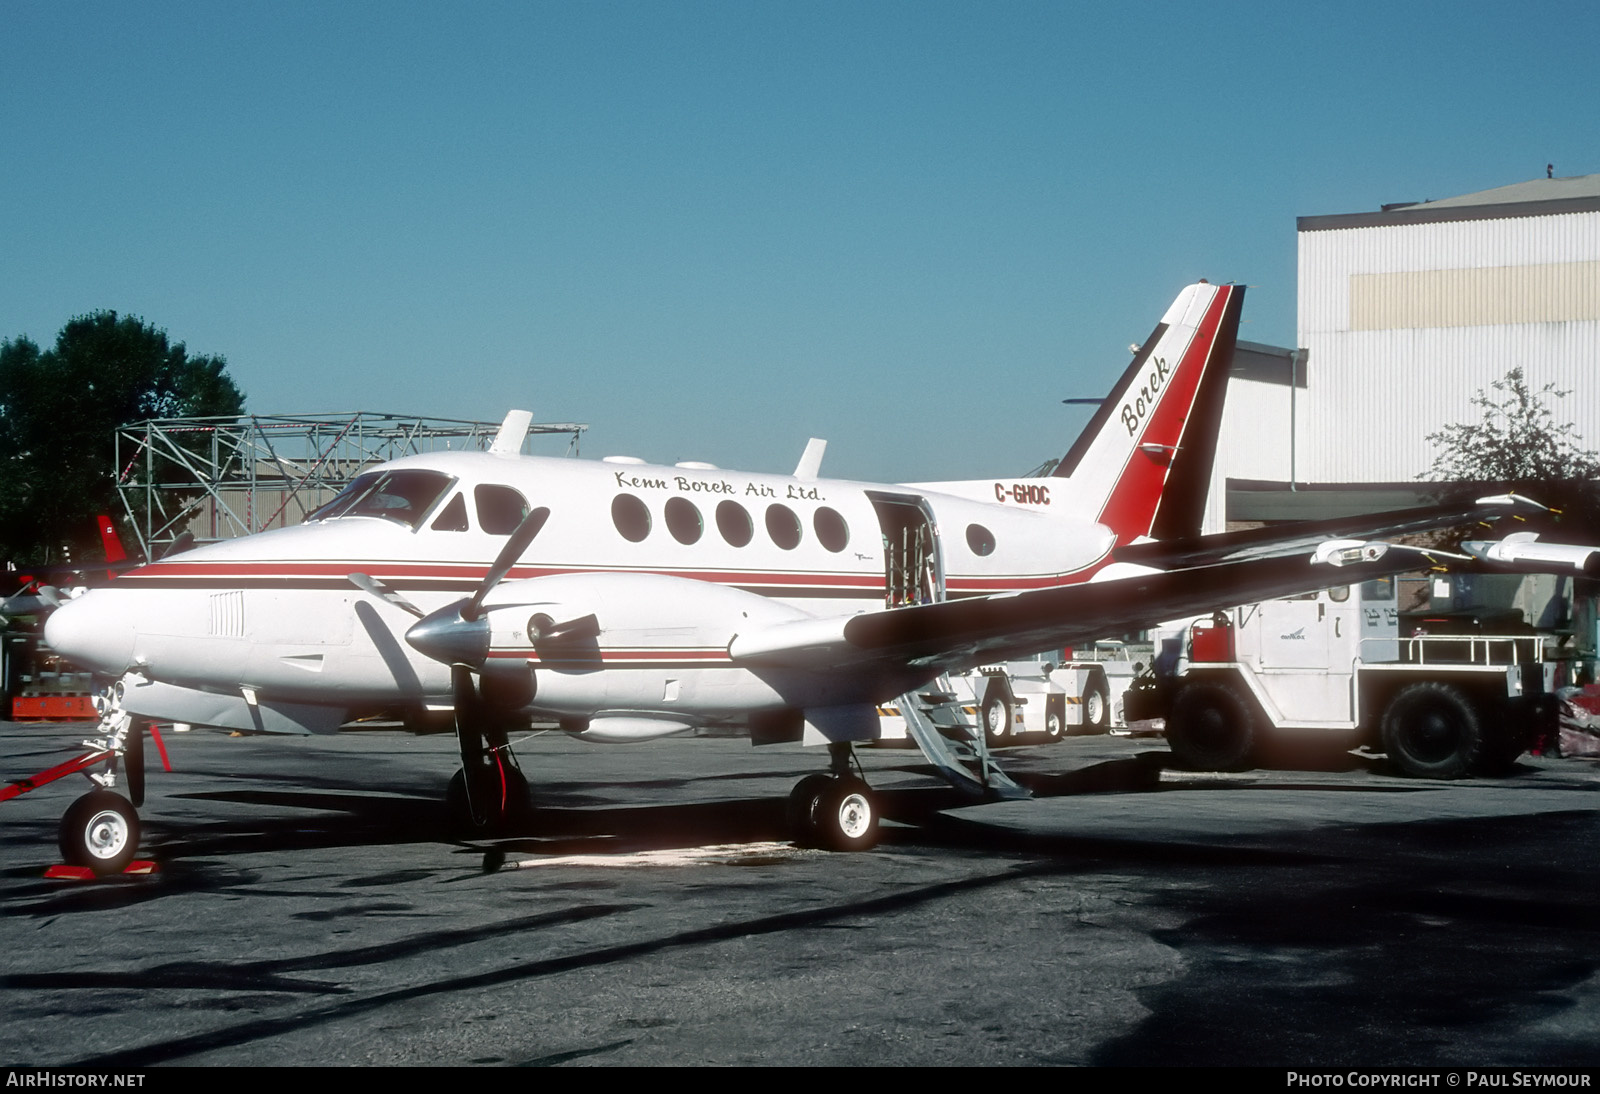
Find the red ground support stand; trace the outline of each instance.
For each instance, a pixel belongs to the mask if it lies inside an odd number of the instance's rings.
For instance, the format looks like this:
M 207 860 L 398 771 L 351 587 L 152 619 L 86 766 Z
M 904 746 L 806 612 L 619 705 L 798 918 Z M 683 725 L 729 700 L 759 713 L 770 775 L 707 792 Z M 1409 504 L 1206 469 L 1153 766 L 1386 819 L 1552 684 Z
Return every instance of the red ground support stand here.
M 48 879 L 83 881 L 103 880 L 87 867 L 59 864 L 47 868 L 43 876 Z M 134 859 L 123 871 L 120 876 L 146 876 L 158 872 L 159 866 L 154 861 Z

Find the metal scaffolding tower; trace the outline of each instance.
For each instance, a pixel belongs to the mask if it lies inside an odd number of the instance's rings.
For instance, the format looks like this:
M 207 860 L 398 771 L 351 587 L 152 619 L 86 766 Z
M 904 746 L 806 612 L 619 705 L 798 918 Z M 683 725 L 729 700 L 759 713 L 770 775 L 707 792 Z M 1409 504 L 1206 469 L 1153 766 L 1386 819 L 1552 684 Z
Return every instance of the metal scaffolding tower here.
M 332 498 L 368 466 L 409 455 L 445 450 L 485 450 L 494 441 L 500 423 L 433 418 L 370 412 L 155 419 L 125 425 L 117 431 L 114 475 L 122 506 L 147 558 L 157 558 L 179 541 L 209 542 L 298 523 Z M 567 452 L 576 456 L 584 423 L 531 424 L 528 436 L 568 435 Z

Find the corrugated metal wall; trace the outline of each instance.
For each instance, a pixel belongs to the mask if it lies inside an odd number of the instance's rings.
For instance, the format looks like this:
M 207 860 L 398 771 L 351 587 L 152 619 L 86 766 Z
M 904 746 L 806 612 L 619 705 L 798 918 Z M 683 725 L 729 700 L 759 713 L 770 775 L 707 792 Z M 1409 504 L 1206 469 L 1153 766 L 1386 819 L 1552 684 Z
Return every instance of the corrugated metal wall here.
M 1309 385 L 1298 400 L 1299 478 L 1311 482 L 1410 481 L 1431 466 L 1433 452 L 1424 437 L 1449 423 L 1478 420 L 1470 397 L 1520 364 L 1535 390 L 1550 382 L 1572 394 L 1552 404 L 1558 422 L 1574 421 L 1586 447 L 1600 447 L 1600 211 L 1546 216 L 1333 229 L 1299 232 L 1299 343 L 1310 350 Z

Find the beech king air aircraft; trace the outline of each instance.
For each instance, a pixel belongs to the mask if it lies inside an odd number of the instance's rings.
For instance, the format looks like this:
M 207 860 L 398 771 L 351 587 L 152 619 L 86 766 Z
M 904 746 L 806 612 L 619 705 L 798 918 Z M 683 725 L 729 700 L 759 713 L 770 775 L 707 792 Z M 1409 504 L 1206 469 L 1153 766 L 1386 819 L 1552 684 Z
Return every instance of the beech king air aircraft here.
M 801 780 L 790 799 L 798 839 L 838 849 L 868 848 L 876 839 L 877 812 L 870 787 L 852 772 L 852 745 L 878 735 L 877 704 L 928 685 L 946 671 L 1095 638 L 1175 617 L 1330 584 L 1314 560 L 1348 563 L 1359 581 L 1383 547 L 1343 539 L 1317 547 L 1332 534 L 1357 534 L 1356 526 L 1197 537 L 1244 288 L 1201 283 L 1184 288 L 1052 477 L 890 485 L 819 478 L 823 442 L 812 441 L 792 476 L 737 473 L 694 462 L 661 467 L 618 456 L 595 462 L 519 455 L 529 415 L 513 411 L 490 451 L 416 455 L 372 468 L 301 525 L 204 546 L 139 567 L 66 603 L 47 623 L 47 641 L 57 652 L 113 681 L 102 702 L 107 770 L 63 820 L 62 849 L 69 859 L 105 873 L 121 867 L 137 844 L 137 814 L 111 787 L 120 762 L 136 804 L 142 795 L 142 725 L 156 720 L 280 732 L 332 732 L 353 713 L 406 706 L 453 711 L 464 764 L 451 789 L 476 824 L 494 824 L 527 793 L 507 744 L 507 730 L 541 716 L 587 741 L 638 742 L 716 724 L 748 727 L 755 744 L 790 741 L 829 746 L 831 771 Z M 1455 522 L 1455 510 L 1376 517 L 1361 528 L 1389 532 Z

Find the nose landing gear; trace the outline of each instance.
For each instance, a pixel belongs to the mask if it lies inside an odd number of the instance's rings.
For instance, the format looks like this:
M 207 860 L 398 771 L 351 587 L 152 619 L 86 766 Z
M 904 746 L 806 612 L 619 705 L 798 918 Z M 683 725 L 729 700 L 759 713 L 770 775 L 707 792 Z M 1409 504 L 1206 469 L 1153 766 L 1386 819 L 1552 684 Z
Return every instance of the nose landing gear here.
M 138 847 L 140 831 L 139 820 L 133 806 L 121 796 L 107 790 L 95 790 L 78 798 L 69 808 L 62 819 L 59 832 L 59 847 L 66 864 L 89 868 L 97 877 L 122 873 L 133 860 Z
M 0 789 L 0 801 L 26 793 L 73 774 L 82 773 L 98 787 L 77 799 L 66 811 L 58 829 L 58 846 L 66 864 L 78 870 L 59 874 L 47 871 L 47 876 L 87 876 L 83 871 L 104 877 L 125 872 L 133 864 L 140 837 L 140 825 L 135 806 L 143 802 L 143 734 L 147 727 L 157 746 L 164 766 L 170 770 L 163 744 L 153 725 L 148 725 L 122 709 L 122 682 L 118 682 L 94 698 L 102 737 L 82 742 L 90 751 L 33 776 L 15 780 Z M 117 783 L 119 768 L 124 775 L 132 802 L 111 790 Z M 104 771 L 93 773 L 88 769 L 104 763 Z M 154 864 L 144 863 L 141 869 L 148 873 Z

